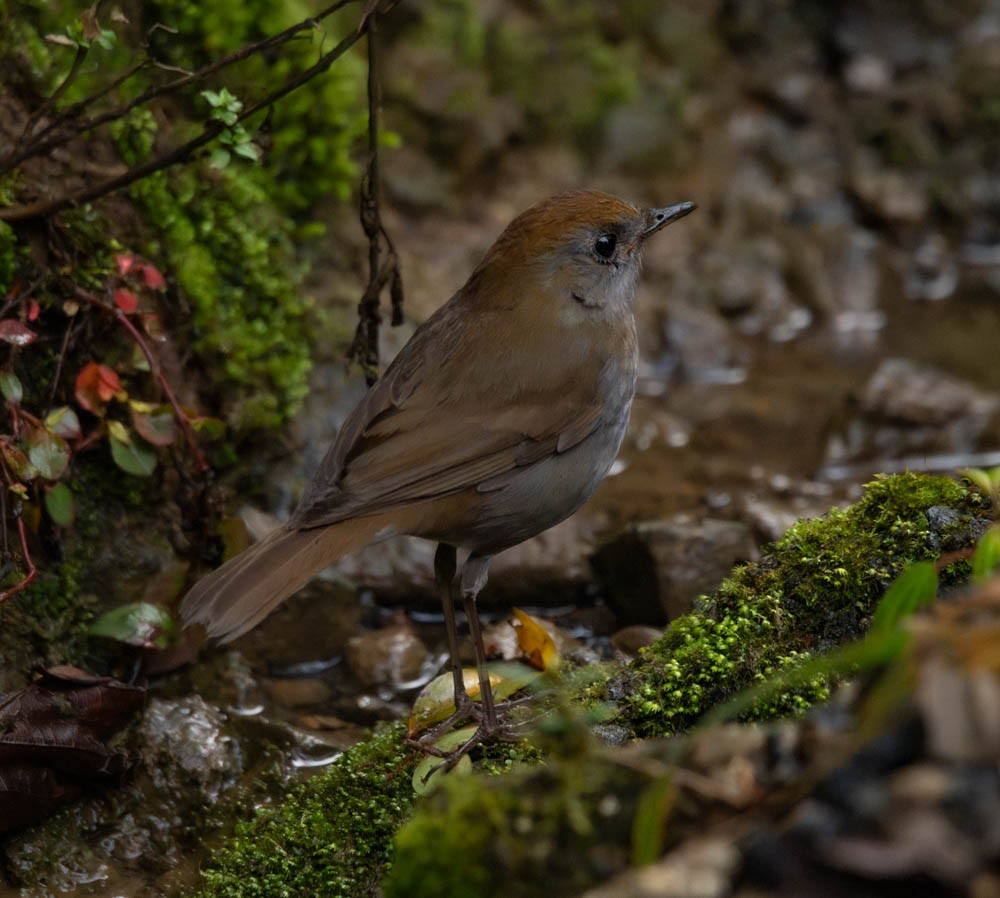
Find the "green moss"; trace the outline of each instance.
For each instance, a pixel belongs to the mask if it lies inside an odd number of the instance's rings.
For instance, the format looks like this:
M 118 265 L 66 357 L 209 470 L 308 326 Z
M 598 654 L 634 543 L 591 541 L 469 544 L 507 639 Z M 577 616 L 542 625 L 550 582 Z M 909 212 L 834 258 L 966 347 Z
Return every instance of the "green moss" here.
M 160 234 L 151 254 L 164 260 L 190 304 L 194 349 L 212 370 L 217 392 L 225 398 L 227 417 L 241 430 L 276 427 L 294 413 L 306 394 L 311 360 L 311 300 L 302 291 L 303 264 L 296 260 L 293 245 L 294 223 L 274 206 L 268 193 L 271 175 L 262 169 L 241 165 L 216 172 L 204 160 L 196 165 L 156 174 L 133 185 L 130 194 Z
M 684 730 L 708 710 L 743 689 L 797 663 L 803 655 L 856 639 L 866 631 L 874 606 L 889 584 L 908 564 L 972 544 L 984 523 L 988 505 L 982 497 L 948 478 L 905 474 L 880 478 L 868 486 L 860 502 L 844 510 L 833 510 L 824 518 L 797 522 L 758 563 L 738 569 L 713 595 L 703 598 L 695 611 L 673 622 L 665 634 L 619 677 L 599 690 L 599 697 L 618 699 L 621 720 L 641 736 Z M 829 684 L 821 679 L 753 710 L 751 717 L 771 717 L 796 712 L 828 697 Z M 963 561 L 944 570 L 941 583 L 952 584 L 968 577 L 968 565 Z
M 13 230 L 6 222 L 0 222 L 0 295 L 6 295 L 14 279 L 16 243 L 16 238 Z M 0 202 L 4 201 L 0 196 Z
M 203 886 L 198 898 L 272 898 L 278 896 L 309 898 L 359 898 L 376 894 L 376 884 L 391 861 L 391 837 L 409 810 L 414 797 L 410 780 L 413 756 L 403 741 L 403 725 L 395 725 L 347 752 L 337 762 L 287 795 L 279 807 L 266 809 L 251 821 L 239 824 L 234 839 L 211 857 L 203 872 Z
M 627 783 L 642 778 L 633 771 L 586 752 L 498 777 L 477 775 L 448 778 L 396 835 L 394 863 L 383 887 L 385 898 L 410 898 L 414 896 L 447 896 L 451 898 L 546 898 L 578 894 L 608 874 L 606 870 L 622 865 L 626 856 L 637 793 Z

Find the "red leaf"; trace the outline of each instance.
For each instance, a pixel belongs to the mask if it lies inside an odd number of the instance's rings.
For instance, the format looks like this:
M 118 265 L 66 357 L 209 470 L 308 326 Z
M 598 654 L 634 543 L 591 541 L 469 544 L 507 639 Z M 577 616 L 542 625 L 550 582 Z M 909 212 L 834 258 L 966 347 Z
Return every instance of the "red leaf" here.
M 113 298 L 116 306 L 127 314 L 135 311 L 138 307 L 138 300 L 135 294 L 130 290 L 126 288 L 120 288 L 115 290 Z
M 116 261 L 120 275 L 124 276 L 131 271 L 135 264 L 135 257 L 131 254 L 120 254 L 116 257 Z
M 151 289 L 162 289 L 166 286 L 164 277 L 156 267 L 147 262 L 142 265 L 142 273 L 146 286 Z
M 21 322 L 16 319 L 7 318 L 0 320 L 0 340 L 16 346 L 26 346 L 33 342 L 37 337 L 35 333 Z
M 108 367 L 92 361 L 82 369 L 76 378 L 75 395 L 77 402 L 85 409 L 99 415 L 103 412 L 103 406 L 114 396 L 122 391 L 121 383 L 117 373 Z
M 36 299 L 30 299 L 28 303 L 28 310 L 27 317 L 29 321 L 34 321 L 38 318 L 40 311 L 40 305 Z

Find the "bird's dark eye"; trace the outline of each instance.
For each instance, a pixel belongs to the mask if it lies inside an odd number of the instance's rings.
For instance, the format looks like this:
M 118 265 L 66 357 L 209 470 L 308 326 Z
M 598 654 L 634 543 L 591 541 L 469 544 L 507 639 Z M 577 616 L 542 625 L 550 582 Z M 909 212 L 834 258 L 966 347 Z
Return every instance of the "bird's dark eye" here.
M 594 245 L 594 252 L 602 259 L 607 260 L 611 258 L 615 251 L 617 243 L 617 236 L 613 233 L 607 233 L 598 237 Z

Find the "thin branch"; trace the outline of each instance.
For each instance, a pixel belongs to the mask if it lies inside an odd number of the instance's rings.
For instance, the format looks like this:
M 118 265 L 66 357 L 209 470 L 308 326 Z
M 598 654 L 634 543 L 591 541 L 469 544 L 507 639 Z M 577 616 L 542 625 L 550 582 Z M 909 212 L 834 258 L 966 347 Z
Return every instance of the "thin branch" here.
M 185 143 L 128 170 L 122 174 L 76 192 L 47 200 L 41 200 L 25 205 L 0 209 L 0 221 L 21 221 L 49 216 L 64 209 L 84 204 L 121 189 L 136 181 L 187 159 L 194 152 L 212 141 L 223 131 L 244 121 L 300 87 L 324 71 L 359 39 L 359 35 L 351 33 L 332 50 L 312 66 L 298 73 L 279 88 L 242 110 L 233 123 L 227 126 L 216 120 L 209 121 L 201 134 Z
M 320 21 L 356 0 L 339 0 L 319 13 L 291 26 L 279 33 L 245 46 L 194 72 L 185 73 L 180 77 L 164 84 L 149 88 L 125 104 L 85 120 L 73 123 L 73 119 L 80 115 L 94 100 L 89 97 L 69 107 L 61 114 L 59 122 L 66 130 L 45 141 L 38 141 L 20 150 L 16 147 L 0 165 L 0 171 L 6 171 L 28 158 L 44 154 L 78 136 L 109 122 L 120 119 L 136 108 L 145 104 L 158 97 L 178 90 L 194 82 L 202 81 L 229 66 L 253 55 L 280 45 L 292 39 L 300 32 L 315 27 Z M 44 131 L 43 135 L 53 130 L 51 125 Z
M 73 293 L 79 299 L 112 315 L 118 324 L 125 329 L 145 356 L 151 370 L 157 378 L 172 409 L 177 422 L 183 432 L 197 464 L 199 471 L 206 471 L 209 466 L 206 458 L 200 447 L 192 426 L 176 397 L 157 360 L 151 351 L 142 335 L 122 310 L 111 306 L 74 284 Z
M 369 385 L 377 379 L 379 364 L 379 334 L 381 323 L 379 304 L 380 295 L 386 284 L 390 284 L 393 325 L 401 323 L 403 298 L 401 271 L 395 248 L 382 223 L 380 210 L 379 121 L 380 104 L 377 29 L 378 14 L 370 2 L 365 8 L 361 24 L 367 36 L 368 62 L 368 164 L 361 184 L 359 214 L 362 229 L 368 240 L 369 280 L 358 306 L 358 323 L 347 357 L 362 364 Z M 382 260 L 383 240 L 387 251 L 386 261 Z
M 54 106 L 76 78 L 89 51 L 89 48 L 78 44 L 69 70 L 63 80 L 48 98 L 40 104 L 38 108 L 29 116 L 15 146 L 19 146 L 27 136 L 33 132 L 35 126 L 43 115 Z
M 0 593 L 0 605 L 29 586 L 36 579 L 37 571 L 28 547 L 23 517 L 17 512 L 17 525 L 24 561 L 28 569 L 27 575 L 15 585 Z

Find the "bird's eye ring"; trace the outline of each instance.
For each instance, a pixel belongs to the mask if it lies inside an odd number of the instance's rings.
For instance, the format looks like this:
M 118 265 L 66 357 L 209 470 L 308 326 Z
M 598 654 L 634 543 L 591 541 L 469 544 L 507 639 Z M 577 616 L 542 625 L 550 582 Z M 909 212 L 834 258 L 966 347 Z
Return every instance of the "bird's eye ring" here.
M 613 233 L 605 233 L 597 238 L 594 245 L 594 252 L 602 260 L 609 260 L 614 254 L 617 244 L 617 236 Z

